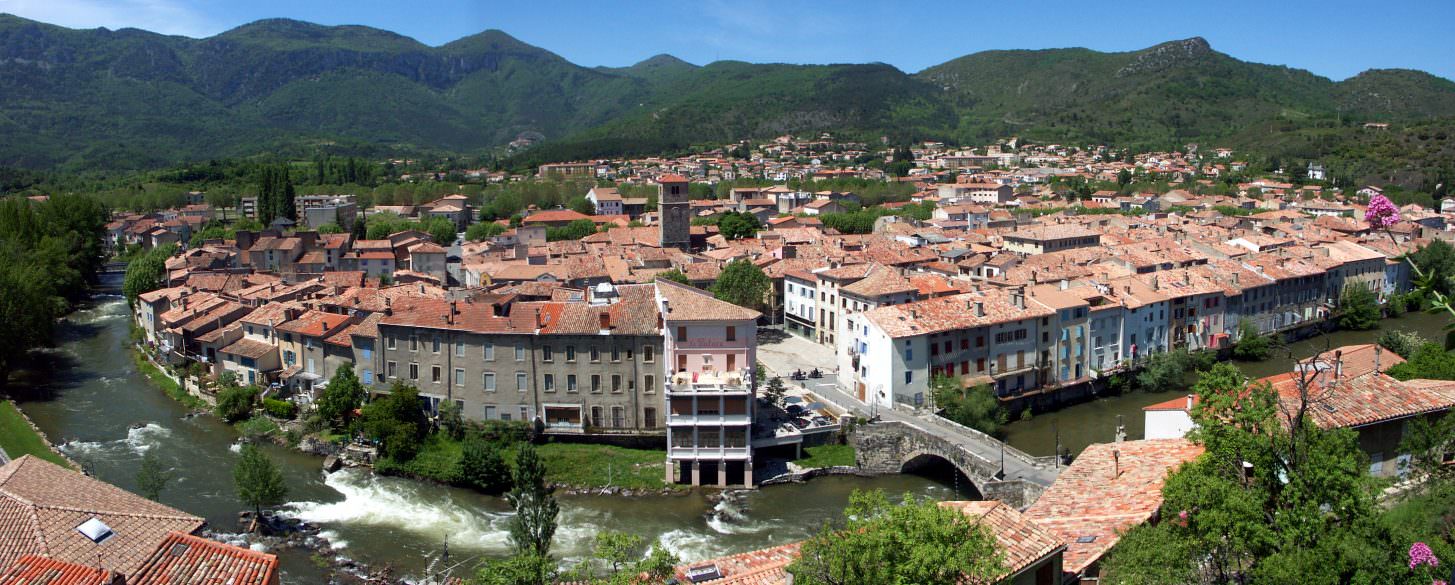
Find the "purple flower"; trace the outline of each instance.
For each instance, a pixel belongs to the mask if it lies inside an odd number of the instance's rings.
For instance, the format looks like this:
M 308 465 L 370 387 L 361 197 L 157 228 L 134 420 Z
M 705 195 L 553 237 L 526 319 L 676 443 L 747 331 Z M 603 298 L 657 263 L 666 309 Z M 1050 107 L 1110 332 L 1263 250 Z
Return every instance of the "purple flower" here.
M 1179 517 L 1183 522 L 1187 521 L 1189 514 L 1187 510 L 1181 510 L 1179 513 Z
M 1422 565 L 1427 565 L 1431 567 L 1438 567 L 1439 561 L 1427 544 L 1422 542 L 1414 542 L 1410 548 L 1409 553 L 1409 568 L 1414 569 Z
M 1371 197 L 1366 210 L 1365 219 L 1372 227 L 1379 229 L 1390 227 L 1400 221 L 1400 215 L 1398 210 L 1392 202 L 1382 194 L 1376 194 Z

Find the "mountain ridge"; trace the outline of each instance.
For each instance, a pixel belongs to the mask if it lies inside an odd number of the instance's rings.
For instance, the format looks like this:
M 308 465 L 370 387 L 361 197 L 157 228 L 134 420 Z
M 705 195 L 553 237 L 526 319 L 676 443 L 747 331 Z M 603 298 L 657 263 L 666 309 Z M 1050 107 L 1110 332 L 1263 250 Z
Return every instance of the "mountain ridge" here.
M 1201 36 L 1171 41 L 1140 50 L 1108 53 L 1083 48 L 980 51 L 911 74 L 883 63 L 799 65 L 719 61 L 698 66 L 664 53 L 624 67 L 585 67 L 493 28 L 434 47 L 391 31 L 358 25 L 329 26 L 289 19 L 262 19 L 201 39 L 129 29 L 70 29 L 0 13 L 0 143 L 0 165 L 77 168 L 139 168 L 213 157 L 333 149 L 382 153 L 398 150 L 485 152 L 529 131 L 547 136 L 545 146 L 514 159 L 518 162 L 668 151 L 702 143 L 825 131 L 865 138 L 884 136 L 896 142 L 932 138 L 969 144 L 1016 134 L 1032 139 L 1143 144 L 1232 139 L 1261 124 L 1360 118 L 1401 121 L 1455 116 L 1455 82 L 1414 70 L 1369 70 L 1339 83 L 1300 69 L 1244 62 L 1217 51 Z

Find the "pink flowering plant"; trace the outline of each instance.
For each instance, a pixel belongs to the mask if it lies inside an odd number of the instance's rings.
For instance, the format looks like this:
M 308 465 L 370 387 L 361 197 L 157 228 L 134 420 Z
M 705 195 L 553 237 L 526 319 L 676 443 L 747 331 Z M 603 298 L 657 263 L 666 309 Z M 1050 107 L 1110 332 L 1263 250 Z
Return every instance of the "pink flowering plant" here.
M 1370 199 L 1366 208 L 1365 220 L 1373 228 L 1383 230 L 1395 244 L 1399 244 L 1389 228 L 1400 222 L 1401 218 L 1398 208 L 1383 194 L 1375 194 Z M 1420 290 L 1429 295 L 1432 300 L 1430 309 L 1431 313 L 1447 312 L 1455 317 L 1455 308 L 1448 297 L 1434 288 L 1433 274 L 1426 274 L 1410 255 L 1406 254 L 1404 258 L 1416 274 L 1416 284 Z
M 1439 559 L 1425 542 L 1414 542 L 1409 549 L 1409 569 L 1421 583 L 1427 578 L 1432 585 L 1447 585 L 1445 581 L 1438 578 Z

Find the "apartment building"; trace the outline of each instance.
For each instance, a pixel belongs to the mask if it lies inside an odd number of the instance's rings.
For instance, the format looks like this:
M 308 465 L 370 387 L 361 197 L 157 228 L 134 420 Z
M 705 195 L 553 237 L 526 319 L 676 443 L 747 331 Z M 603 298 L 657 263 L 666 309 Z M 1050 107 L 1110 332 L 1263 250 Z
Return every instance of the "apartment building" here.
M 1079 225 L 1050 225 L 1022 230 L 1004 235 L 1004 250 L 1023 255 L 1035 255 L 1100 245 L 1100 234 Z
M 456 403 L 467 418 L 478 420 L 537 420 L 547 434 L 653 434 L 662 432 L 661 398 L 662 366 L 662 337 L 657 324 L 652 285 L 608 286 L 584 302 L 522 302 L 503 305 L 461 300 L 411 298 L 392 304 L 377 323 L 377 352 L 382 374 L 375 377 L 375 389 L 383 390 L 396 379 L 416 386 L 432 412 L 447 400 Z
M 668 408 L 668 432 L 667 481 L 696 485 L 713 484 L 720 486 L 753 484 L 752 426 L 756 405 L 756 381 L 751 379 L 756 357 L 756 320 L 761 316 L 758 312 L 717 300 L 707 293 L 688 286 L 666 281 L 657 281 L 656 301 L 663 324 L 664 351 L 672 377 L 665 391 Z

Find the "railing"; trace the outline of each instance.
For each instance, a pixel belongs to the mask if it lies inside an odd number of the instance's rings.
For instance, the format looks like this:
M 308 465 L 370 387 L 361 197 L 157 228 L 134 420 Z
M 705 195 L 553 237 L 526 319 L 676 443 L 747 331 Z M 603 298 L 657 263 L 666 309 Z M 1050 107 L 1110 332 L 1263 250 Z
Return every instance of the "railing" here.
M 717 414 L 670 414 L 667 419 L 668 424 L 695 425 L 744 425 L 752 422 L 750 417 L 746 414 L 721 415 Z

